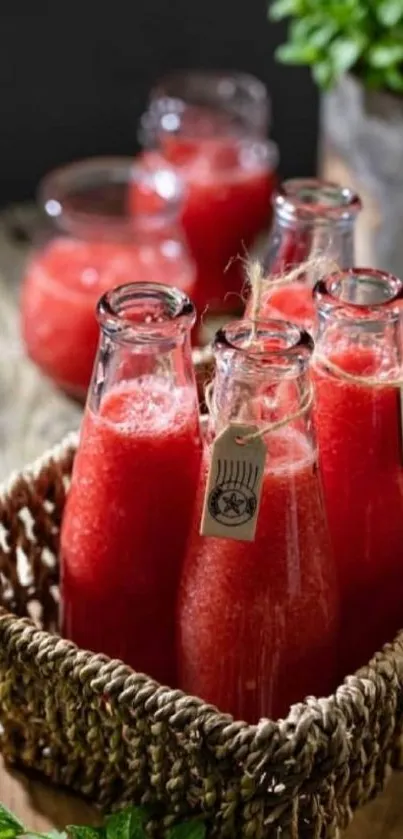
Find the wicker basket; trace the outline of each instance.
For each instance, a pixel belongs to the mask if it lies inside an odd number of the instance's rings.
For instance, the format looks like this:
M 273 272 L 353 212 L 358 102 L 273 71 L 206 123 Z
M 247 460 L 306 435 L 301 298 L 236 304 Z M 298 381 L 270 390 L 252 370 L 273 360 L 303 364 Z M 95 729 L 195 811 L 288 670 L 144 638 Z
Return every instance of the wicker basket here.
M 58 606 L 58 553 L 59 529 L 77 438 L 70 437 L 32 468 L 11 479 L 0 495 L 0 625 L 0 716 L 3 754 L 7 761 L 38 770 L 51 780 L 81 792 L 106 809 L 132 801 L 160 802 L 167 825 L 178 817 L 204 812 L 215 836 L 332 838 L 349 823 L 353 810 L 382 789 L 392 764 L 399 760 L 403 715 L 403 635 L 356 676 L 348 678 L 335 695 L 325 700 L 310 699 L 292 708 L 286 721 L 263 721 L 256 727 L 237 722 L 193 698 L 162 687 L 119 662 L 81 650 L 55 635 Z

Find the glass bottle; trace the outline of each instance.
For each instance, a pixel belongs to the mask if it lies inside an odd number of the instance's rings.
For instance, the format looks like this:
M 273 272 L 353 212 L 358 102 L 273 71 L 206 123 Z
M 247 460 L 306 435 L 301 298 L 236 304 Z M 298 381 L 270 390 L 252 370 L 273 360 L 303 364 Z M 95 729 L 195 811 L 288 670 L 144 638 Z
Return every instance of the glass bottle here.
M 148 109 L 142 118 L 140 126 L 140 140 L 148 142 L 150 135 L 158 125 L 161 117 L 167 114 L 181 116 L 185 108 L 190 105 L 197 110 L 200 132 L 205 118 L 208 127 L 211 120 L 219 127 L 234 130 L 245 130 L 259 138 L 266 137 L 269 127 L 271 115 L 271 104 L 267 89 L 263 83 L 252 75 L 237 72 L 206 70 L 178 70 L 160 79 L 150 93 Z
M 176 681 L 174 641 L 177 586 L 193 501 L 199 474 L 201 450 L 197 397 L 190 348 L 190 331 L 195 319 L 194 307 L 185 294 L 174 288 L 157 284 L 133 283 L 107 293 L 97 306 L 101 335 L 61 534 L 62 580 L 62 634 L 82 647 L 122 659 L 138 671 L 143 671 L 163 683 L 173 686 Z
M 209 429 L 199 487 L 185 561 L 179 597 L 179 667 L 181 688 L 252 724 L 261 717 L 285 715 L 291 703 L 301 700 L 308 694 L 326 695 L 334 686 L 336 668 L 337 590 L 317 467 L 317 452 L 311 424 L 309 365 L 313 343 L 308 335 L 285 321 L 271 321 L 254 324 L 249 321 L 233 324 L 217 333 L 215 344 L 216 370 Z M 267 448 L 255 539 L 251 542 L 199 535 L 206 480 L 212 456 L 212 444 L 222 430 L 235 421 L 253 425 L 262 434 Z M 281 426 L 269 431 L 268 425 L 279 421 Z M 303 402 L 306 410 L 297 412 Z
M 26 269 L 22 298 L 22 332 L 28 354 L 37 365 L 60 386 L 78 399 L 84 400 L 91 376 L 98 338 L 95 308 L 100 296 L 109 289 L 125 283 L 139 281 L 159 281 L 179 287 L 188 294 L 192 294 L 195 277 L 194 266 L 185 243 L 179 220 L 182 197 L 182 186 L 174 170 L 163 162 L 151 172 L 125 158 L 103 158 L 84 161 L 66 166 L 49 174 L 39 186 L 38 202 L 46 222 Z
M 402 366 L 402 340 L 399 310 L 403 286 L 401 280 L 380 271 L 358 268 L 334 274 L 317 284 L 314 294 L 318 313 L 317 347 L 313 358 L 312 372 L 315 385 L 315 420 L 330 530 L 341 587 L 341 663 L 343 676 L 366 664 L 372 655 L 387 641 L 391 641 L 403 623 L 403 578 L 401 556 L 403 537 L 402 398 L 403 373 Z
M 340 269 L 354 266 L 354 238 L 356 218 L 361 208 L 360 198 L 347 187 L 316 179 L 297 178 L 284 181 L 280 186 L 274 200 L 274 219 L 267 247 L 263 247 L 259 255 L 262 262 L 264 275 L 268 278 L 264 285 L 261 308 L 261 317 L 284 317 L 311 331 L 313 327 L 314 313 L 312 290 L 317 274 L 315 270 L 303 272 L 291 282 L 282 282 L 280 278 L 287 271 L 308 260 L 325 255 L 335 262 Z M 251 310 L 248 303 L 247 313 Z
M 144 121 L 143 140 L 144 152 L 142 158 L 147 160 L 149 165 L 160 165 L 161 156 L 168 163 L 174 166 L 186 185 L 182 222 L 197 269 L 195 300 L 198 310 L 202 313 L 206 309 L 213 314 L 240 309 L 243 278 L 242 257 L 270 221 L 272 197 L 276 178 L 278 151 L 274 143 L 258 135 L 246 126 L 234 126 L 224 118 L 217 117 L 217 103 L 211 110 L 205 105 L 200 116 L 200 108 L 183 100 L 180 108 L 168 98 L 162 98 Z

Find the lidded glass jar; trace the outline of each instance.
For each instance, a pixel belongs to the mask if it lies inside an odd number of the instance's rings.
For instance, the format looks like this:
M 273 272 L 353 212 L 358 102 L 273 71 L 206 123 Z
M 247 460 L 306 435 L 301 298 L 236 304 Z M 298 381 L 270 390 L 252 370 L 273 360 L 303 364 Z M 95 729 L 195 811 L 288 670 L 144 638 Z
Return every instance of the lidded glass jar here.
M 90 379 L 98 338 L 95 308 L 100 296 L 107 290 L 128 282 L 161 281 L 178 287 L 188 294 L 193 292 L 195 276 L 193 263 L 186 246 L 179 220 L 183 195 L 182 183 L 175 171 L 163 162 L 151 172 L 125 158 L 99 158 L 72 164 L 50 173 L 39 186 L 38 199 L 46 224 L 26 268 L 22 297 L 22 332 L 28 354 L 37 365 L 60 386 L 76 398 L 84 400 Z
M 178 170 L 186 185 L 186 192 L 182 220 L 191 251 L 197 265 L 196 304 L 201 312 L 207 308 L 213 313 L 238 310 L 242 307 L 240 296 L 243 284 L 242 257 L 271 219 L 271 202 L 276 176 L 278 153 L 276 145 L 266 138 L 269 105 L 264 85 L 251 77 L 235 74 L 179 73 L 161 82 L 151 94 L 149 106 L 142 119 L 140 136 L 145 150 L 143 156 L 157 165 L 161 156 Z
M 192 106 L 199 121 L 199 133 L 203 131 L 204 118 L 208 127 L 212 119 L 216 127 L 227 132 L 245 131 L 263 139 L 267 134 L 270 126 L 271 112 L 271 105 L 267 89 L 261 81 L 249 74 L 229 71 L 187 70 L 179 70 L 167 75 L 159 80 L 150 92 L 149 106 L 141 121 L 140 138 L 149 142 L 150 135 L 160 123 L 160 117 L 170 114 L 170 121 L 175 114 L 180 119 L 187 106 Z
M 179 595 L 179 663 L 181 688 L 252 724 L 262 717 L 286 714 L 290 704 L 303 699 L 308 694 L 325 695 L 335 686 L 338 596 L 317 465 L 317 451 L 311 421 L 312 396 L 308 369 L 313 345 L 311 337 L 286 321 L 238 322 L 217 333 L 215 344 L 216 373 L 211 401 L 210 426 Z M 264 441 L 265 451 L 262 467 L 260 507 L 256 497 L 256 466 L 248 461 L 248 449 L 257 438 Z M 201 510 L 208 511 L 222 527 L 221 536 L 200 535 Z M 256 529 L 253 541 L 239 540 L 236 533 L 255 516 Z M 229 432 L 234 434 L 231 454 L 215 456 L 215 448 Z M 217 479 L 211 494 L 205 491 L 217 469 Z

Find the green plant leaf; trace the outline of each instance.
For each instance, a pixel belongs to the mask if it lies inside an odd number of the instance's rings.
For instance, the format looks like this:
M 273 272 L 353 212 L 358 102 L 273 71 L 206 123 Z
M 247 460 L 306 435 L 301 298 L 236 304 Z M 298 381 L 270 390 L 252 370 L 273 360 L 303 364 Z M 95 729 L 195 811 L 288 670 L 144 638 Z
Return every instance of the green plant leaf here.
M 23 825 L 7 808 L 0 804 L 0 839 L 13 839 L 25 833 L 26 831 Z
M 391 90 L 396 93 L 403 93 L 403 72 L 394 67 L 388 70 L 385 75 L 386 83 Z
M 322 61 L 321 63 L 317 64 L 312 67 L 312 73 L 314 80 L 318 86 L 324 89 L 328 89 L 334 84 L 336 80 L 331 63 L 328 61 Z
M 196 819 L 186 821 L 173 826 L 167 831 L 167 839 L 205 839 L 206 835 L 206 824 L 201 820 L 196 818 Z
M 110 816 L 106 820 L 106 839 L 147 839 L 144 825 L 148 815 L 147 809 L 143 807 L 130 806 Z
M 311 64 L 317 59 L 317 50 L 307 44 L 291 43 L 287 43 L 278 47 L 275 54 L 276 56 L 282 63 L 295 65 L 304 64 Z
M 382 2 L 378 3 L 376 7 L 376 15 L 378 20 L 383 26 L 388 27 L 394 26 L 398 23 L 403 21 L 403 4 L 402 0 L 382 0 Z
M 403 44 L 399 44 L 389 41 L 372 46 L 368 52 L 368 59 L 371 66 L 375 68 L 384 69 L 389 68 L 403 60 Z
M 88 826 L 82 826 L 70 825 L 66 828 L 69 839 L 103 839 L 105 836 L 105 832 L 104 828 L 100 827 L 100 828 Z
M 317 49 L 322 49 L 328 47 L 333 37 L 337 31 L 337 27 L 335 23 L 331 21 L 328 22 L 316 27 L 312 32 L 310 36 L 310 41 L 313 46 Z
M 283 20 L 282 19 L 291 15 L 296 12 L 296 8 L 298 4 L 298 0 L 275 0 L 269 7 L 268 12 L 268 16 L 270 20 L 275 21 Z
M 42 835 L 48 839 L 68 839 L 68 835 L 65 831 L 61 831 L 53 830 Z
M 357 63 L 365 44 L 365 39 L 358 36 L 354 38 L 339 38 L 330 45 L 329 51 L 335 74 L 339 76 L 351 69 Z

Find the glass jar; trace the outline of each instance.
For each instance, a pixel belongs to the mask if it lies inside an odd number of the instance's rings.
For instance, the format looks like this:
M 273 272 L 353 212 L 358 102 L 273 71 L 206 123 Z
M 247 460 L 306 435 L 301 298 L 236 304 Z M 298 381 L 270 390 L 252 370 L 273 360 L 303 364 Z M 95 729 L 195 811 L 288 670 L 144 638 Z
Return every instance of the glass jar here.
M 199 107 L 182 102 L 181 108 L 172 106 L 172 99 L 159 100 L 158 109 L 152 110 L 148 120 L 144 117 L 143 142 L 145 151 L 142 157 L 150 167 L 160 165 L 161 158 L 176 168 L 187 187 L 182 216 L 182 222 L 197 269 L 195 301 L 201 314 L 206 309 L 213 314 L 228 311 L 241 311 L 244 279 L 242 260 L 260 232 L 270 222 L 272 198 L 276 177 L 278 154 L 276 145 L 244 127 L 234 126 L 225 119 L 219 120 L 215 110 L 203 107 L 201 116 Z
M 188 253 L 179 222 L 183 190 L 175 170 L 163 163 L 151 172 L 125 158 L 104 158 L 84 161 L 66 166 L 49 174 L 40 184 L 38 201 L 47 223 L 26 269 L 21 305 L 22 332 L 28 354 L 35 363 L 62 388 L 78 399 L 84 399 L 89 384 L 98 338 L 98 327 L 95 315 L 96 302 L 106 290 L 128 282 L 159 281 L 178 287 L 188 294 L 192 293 L 195 279 L 194 266 Z
M 182 578 L 179 600 L 179 664 L 181 688 L 252 724 L 261 717 L 287 714 L 290 704 L 302 700 L 307 694 L 326 695 L 335 685 L 338 597 L 317 465 L 317 452 L 311 424 L 311 396 L 308 367 L 313 344 L 308 334 L 281 320 L 264 323 L 238 322 L 217 333 L 215 344 L 216 368 L 209 432 Z M 229 425 L 240 422 L 255 427 L 265 441 L 266 453 L 255 537 L 253 543 L 199 534 L 207 478 L 215 440 Z M 236 468 L 227 487 L 224 478 L 220 485 L 225 506 L 241 503 L 245 474 Z M 241 436 L 237 442 L 243 450 L 249 441 Z
M 204 118 L 210 134 L 209 125 L 212 119 L 219 129 L 228 131 L 245 130 L 259 138 L 265 138 L 269 128 L 271 113 L 271 105 L 267 89 L 263 83 L 252 75 L 230 71 L 188 70 L 178 70 L 160 79 L 151 91 L 147 112 L 143 115 L 140 126 L 140 139 L 149 143 L 150 135 L 158 128 L 161 117 L 168 114 L 181 116 L 187 105 L 193 106 L 198 116 L 200 132 L 203 128 Z
M 174 686 L 176 681 L 175 646 L 175 605 L 180 571 L 193 501 L 199 476 L 201 449 L 197 399 L 190 345 L 190 331 L 195 319 L 195 310 L 189 299 L 180 290 L 157 284 L 136 283 L 108 292 L 97 305 L 101 336 L 62 528 L 61 543 L 62 573 L 62 634 L 84 648 L 122 659 L 138 671 L 146 673 L 163 683 Z
M 297 178 L 284 181 L 280 186 L 274 200 L 274 218 L 268 244 L 260 254 L 264 274 L 267 278 L 263 290 L 260 317 L 283 317 L 296 323 L 302 328 L 313 331 L 314 307 L 312 292 L 318 274 L 314 269 L 303 272 L 290 282 L 282 282 L 282 275 L 301 263 L 326 255 L 340 268 L 348 268 L 354 265 L 354 241 L 356 218 L 361 209 L 360 198 L 347 187 L 316 179 L 305 179 Z M 249 314 L 251 307 L 250 303 L 246 309 Z
M 380 271 L 359 268 L 331 275 L 315 287 L 315 300 L 318 312 L 318 334 L 312 369 L 316 392 L 315 419 L 331 536 L 341 586 L 341 663 L 343 676 L 366 664 L 375 652 L 392 639 L 403 624 L 403 578 L 401 557 L 403 528 L 402 393 L 403 382 L 401 328 L 399 317 L 403 288 L 401 280 Z

